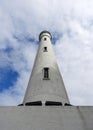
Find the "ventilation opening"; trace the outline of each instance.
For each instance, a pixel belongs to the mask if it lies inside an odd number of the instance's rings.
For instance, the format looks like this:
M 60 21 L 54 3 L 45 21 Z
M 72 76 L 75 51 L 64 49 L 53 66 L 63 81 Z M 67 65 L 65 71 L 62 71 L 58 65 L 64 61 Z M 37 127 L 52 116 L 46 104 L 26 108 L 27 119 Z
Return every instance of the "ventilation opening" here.
M 47 106 L 62 106 L 62 103 L 60 102 L 50 101 L 46 101 L 45 104 Z
M 47 47 L 44 47 L 44 50 L 42 51 L 47 52 Z
M 36 101 L 34 102 L 28 102 L 24 105 L 29 106 L 42 106 L 42 102 L 40 101 Z
M 42 78 L 46 79 L 49 79 L 49 68 L 44 68 L 44 77 Z

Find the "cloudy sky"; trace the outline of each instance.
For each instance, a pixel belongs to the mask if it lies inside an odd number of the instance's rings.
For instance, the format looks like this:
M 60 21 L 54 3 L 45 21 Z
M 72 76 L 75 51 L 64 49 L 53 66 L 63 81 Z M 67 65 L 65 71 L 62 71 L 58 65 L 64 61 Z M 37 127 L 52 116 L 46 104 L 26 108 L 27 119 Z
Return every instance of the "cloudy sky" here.
M 71 104 L 78 105 L 93 105 L 93 0 L 45 0 L 0 0 L 0 105 L 17 105 L 21 103 L 23 99 L 24 95 L 32 68 L 34 60 L 37 50 L 39 44 L 38 40 L 38 36 L 40 32 L 44 30 L 48 30 L 52 34 L 53 40 L 53 45 L 57 59 L 60 70 L 61 71 L 66 88 Z

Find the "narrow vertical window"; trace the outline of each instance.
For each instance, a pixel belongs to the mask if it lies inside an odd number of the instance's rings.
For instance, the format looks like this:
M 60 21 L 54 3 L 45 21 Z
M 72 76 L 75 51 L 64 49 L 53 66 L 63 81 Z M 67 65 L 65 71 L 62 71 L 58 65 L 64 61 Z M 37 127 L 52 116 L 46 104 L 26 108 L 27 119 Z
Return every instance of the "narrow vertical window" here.
M 47 47 L 44 47 L 44 50 L 42 51 L 47 52 Z
M 49 79 L 49 68 L 44 68 L 44 79 Z

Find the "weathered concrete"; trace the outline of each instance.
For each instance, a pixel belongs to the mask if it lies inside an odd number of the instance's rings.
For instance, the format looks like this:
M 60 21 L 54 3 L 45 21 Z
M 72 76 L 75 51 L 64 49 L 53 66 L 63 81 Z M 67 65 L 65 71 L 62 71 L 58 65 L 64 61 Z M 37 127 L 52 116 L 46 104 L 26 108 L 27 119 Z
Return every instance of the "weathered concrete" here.
M 83 107 L 65 106 L 29 106 L 22 106 L 18 107 L 0 107 L 0 130 L 93 130 L 93 107 Z

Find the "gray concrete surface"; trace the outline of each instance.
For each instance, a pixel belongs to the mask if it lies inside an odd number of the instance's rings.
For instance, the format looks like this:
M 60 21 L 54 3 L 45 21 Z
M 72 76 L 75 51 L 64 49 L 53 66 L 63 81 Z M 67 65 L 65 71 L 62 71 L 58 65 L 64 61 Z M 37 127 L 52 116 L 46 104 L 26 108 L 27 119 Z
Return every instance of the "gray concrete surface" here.
M 19 106 L 17 107 L 0 107 L 0 130 L 93 130 L 93 107 L 84 107 L 66 106 Z

